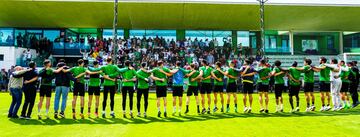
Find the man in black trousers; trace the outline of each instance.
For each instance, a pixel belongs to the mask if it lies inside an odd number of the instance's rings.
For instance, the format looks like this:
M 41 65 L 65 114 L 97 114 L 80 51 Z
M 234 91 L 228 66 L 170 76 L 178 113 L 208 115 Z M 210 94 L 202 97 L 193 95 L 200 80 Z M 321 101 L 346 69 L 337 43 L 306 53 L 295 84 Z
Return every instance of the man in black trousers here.
M 30 118 L 35 101 L 36 95 L 36 85 L 38 78 L 38 74 L 35 69 L 36 67 L 36 63 L 32 61 L 29 64 L 29 69 L 30 67 L 31 71 L 29 71 L 24 74 L 23 73 L 24 79 L 23 91 L 25 98 L 25 102 L 24 102 L 20 118 L 30 119 Z M 27 110 L 27 114 L 26 112 Z
M 352 107 L 355 107 L 359 105 L 360 103 L 358 100 L 358 92 L 357 92 L 360 76 L 359 72 L 359 68 L 357 66 L 357 61 L 353 61 L 348 63 L 348 67 L 350 68 L 350 73 L 348 78 L 350 81 L 350 91 L 349 89 L 353 102 Z

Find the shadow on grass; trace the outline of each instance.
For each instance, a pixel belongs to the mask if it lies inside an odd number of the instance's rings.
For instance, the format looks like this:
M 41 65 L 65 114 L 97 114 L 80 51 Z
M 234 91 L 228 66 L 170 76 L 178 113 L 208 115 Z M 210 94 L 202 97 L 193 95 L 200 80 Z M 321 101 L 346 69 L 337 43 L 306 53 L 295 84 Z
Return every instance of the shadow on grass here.
M 72 119 L 49 119 L 39 120 L 33 119 L 29 120 L 17 119 L 8 119 L 16 124 L 25 125 L 59 125 L 82 124 L 145 124 L 157 122 L 185 122 L 202 121 L 213 120 L 224 119 L 241 118 L 239 119 L 245 118 L 249 118 L 256 117 L 260 118 L 277 117 L 304 117 L 306 116 L 311 117 L 334 116 L 356 115 L 360 115 L 360 109 L 353 109 L 351 110 L 332 112 L 314 112 L 282 113 L 275 113 L 265 114 L 253 113 L 249 114 L 239 113 L 221 113 L 201 115 L 191 115 L 173 116 L 166 118 L 151 117 L 143 118 L 145 117 L 125 118 L 90 118 L 74 120 Z

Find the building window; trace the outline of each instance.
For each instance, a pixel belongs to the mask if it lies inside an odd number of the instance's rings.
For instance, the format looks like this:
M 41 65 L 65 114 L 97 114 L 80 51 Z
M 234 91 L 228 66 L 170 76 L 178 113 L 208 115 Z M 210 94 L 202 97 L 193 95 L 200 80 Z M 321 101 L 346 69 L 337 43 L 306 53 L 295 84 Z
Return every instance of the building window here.
M 13 46 L 14 44 L 14 29 L 10 28 L 0 28 L 0 45 L 3 46 Z

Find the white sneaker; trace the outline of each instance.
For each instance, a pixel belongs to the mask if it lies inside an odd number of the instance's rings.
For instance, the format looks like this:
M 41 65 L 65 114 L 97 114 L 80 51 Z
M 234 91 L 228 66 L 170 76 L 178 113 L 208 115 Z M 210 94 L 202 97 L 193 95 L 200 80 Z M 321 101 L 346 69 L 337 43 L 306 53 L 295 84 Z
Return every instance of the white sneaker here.
M 331 110 L 331 106 L 326 106 L 325 109 L 327 111 Z
M 248 108 L 246 107 L 244 107 L 244 113 L 248 111 Z
M 307 107 L 306 110 L 306 112 L 310 112 L 311 108 L 309 107 Z
M 139 111 L 137 114 L 137 117 L 140 117 L 141 115 L 141 113 Z
M 297 112 L 301 111 L 300 110 L 299 107 L 296 107 L 295 110 Z
M 320 111 L 322 112 L 326 110 L 325 106 L 321 107 Z

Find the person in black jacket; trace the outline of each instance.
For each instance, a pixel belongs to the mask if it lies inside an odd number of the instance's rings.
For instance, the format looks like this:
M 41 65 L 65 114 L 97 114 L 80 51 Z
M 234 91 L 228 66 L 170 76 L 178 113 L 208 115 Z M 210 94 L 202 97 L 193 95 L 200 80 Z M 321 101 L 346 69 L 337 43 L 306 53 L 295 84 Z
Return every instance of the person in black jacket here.
M 54 116 L 54 118 L 58 119 L 58 114 L 61 118 L 65 118 L 65 116 L 64 112 L 66 108 L 66 106 L 67 98 L 70 86 L 70 80 L 71 80 L 75 81 L 76 79 L 69 73 L 63 72 L 64 69 L 68 69 L 68 67 L 67 67 L 64 59 L 60 59 L 58 64 L 57 65 L 57 70 L 54 71 L 55 75 L 55 85 L 56 83 L 55 92 L 54 111 L 55 111 Z M 61 111 L 62 112 L 58 113 L 59 107 L 60 97 L 62 97 L 61 110 Z
M 27 71 L 24 75 L 23 73 L 24 78 L 24 82 L 23 91 L 25 98 L 25 102 L 24 102 L 20 118 L 30 119 L 30 118 L 35 101 L 36 96 L 36 92 L 37 88 L 36 86 L 38 78 L 38 74 L 35 69 L 36 67 L 36 63 L 32 61 L 29 62 L 29 67 L 31 70 L 32 71 Z
M 351 95 L 353 102 L 352 107 L 355 107 L 359 105 L 360 103 L 358 100 L 358 93 L 357 91 L 360 77 L 359 70 L 359 69 L 356 64 L 358 63 L 355 60 L 354 62 L 350 62 L 349 61 L 348 66 L 350 69 L 350 73 L 348 77 L 348 78 L 350 81 L 350 89 L 349 91 Z

